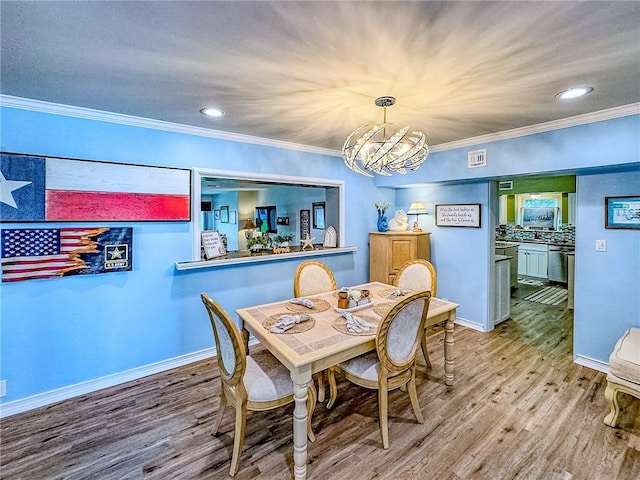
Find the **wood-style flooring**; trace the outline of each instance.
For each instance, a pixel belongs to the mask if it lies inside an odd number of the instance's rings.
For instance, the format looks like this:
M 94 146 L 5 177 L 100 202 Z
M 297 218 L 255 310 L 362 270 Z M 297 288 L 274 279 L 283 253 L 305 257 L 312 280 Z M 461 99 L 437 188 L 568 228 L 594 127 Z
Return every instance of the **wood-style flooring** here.
M 376 392 L 359 388 L 341 379 L 337 404 L 331 411 L 319 404 L 313 422 L 317 440 L 308 449 L 308 479 L 443 479 L 638 480 L 640 476 L 640 401 L 626 397 L 621 429 L 611 429 L 602 422 L 608 410 L 604 397 L 605 375 L 572 362 L 572 314 L 564 304 L 554 307 L 521 300 L 536 287 L 521 286 L 512 302 L 512 319 L 499 324 L 493 332 L 483 333 L 456 325 L 455 335 L 455 386 L 446 388 L 443 381 L 443 334 L 439 328 L 430 332 L 430 354 L 434 369 L 428 370 L 420 356 L 418 392 L 426 423 L 415 423 L 408 394 L 398 390 L 390 393 L 389 450 L 383 450 L 379 433 Z M 3 419 L 0 425 L 1 445 L 0 475 L 1 479 L 74 479 L 228 479 L 233 437 L 233 409 L 229 406 L 218 437 L 210 435 L 218 403 L 219 383 L 215 361 L 207 360 Z M 267 412 L 250 412 L 237 479 L 292 479 L 292 405 Z

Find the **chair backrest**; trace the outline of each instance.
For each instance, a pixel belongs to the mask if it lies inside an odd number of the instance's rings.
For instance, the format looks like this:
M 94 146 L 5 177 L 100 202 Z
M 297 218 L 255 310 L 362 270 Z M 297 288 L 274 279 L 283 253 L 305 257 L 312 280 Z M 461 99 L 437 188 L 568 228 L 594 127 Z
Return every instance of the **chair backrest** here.
M 396 275 L 394 281 L 394 285 L 400 288 L 404 288 L 412 290 L 425 290 L 430 291 L 432 296 L 436 296 L 437 281 L 435 268 L 429 261 L 418 259 L 408 261 L 401 266 Z
M 294 278 L 294 297 L 301 297 L 331 291 L 337 289 L 337 284 L 333 273 L 329 267 L 323 263 L 316 261 L 304 261 L 297 266 Z
M 423 290 L 412 294 L 395 304 L 382 320 L 378 328 L 376 340 L 376 348 L 381 364 L 390 372 L 402 372 L 411 366 L 414 361 L 423 334 L 431 296 L 430 292 Z
M 236 325 L 226 311 L 208 295 L 203 292 L 201 298 L 209 315 L 215 339 L 218 364 L 222 381 L 232 388 L 242 381 L 246 368 L 246 350 L 240 333 Z

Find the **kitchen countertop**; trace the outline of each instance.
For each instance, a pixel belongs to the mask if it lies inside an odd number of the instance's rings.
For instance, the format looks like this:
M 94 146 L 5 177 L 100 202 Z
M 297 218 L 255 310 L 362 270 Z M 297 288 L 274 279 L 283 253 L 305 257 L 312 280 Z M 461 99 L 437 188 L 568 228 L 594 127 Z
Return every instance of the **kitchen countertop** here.
M 569 242 L 555 241 L 547 241 L 540 239 L 522 239 L 524 240 L 516 239 L 496 238 L 496 247 L 499 244 L 506 244 L 506 246 L 512 246 L 516 245 L 520 243 L 527 243 L 548 245 L 574 247 L 574 243 Z

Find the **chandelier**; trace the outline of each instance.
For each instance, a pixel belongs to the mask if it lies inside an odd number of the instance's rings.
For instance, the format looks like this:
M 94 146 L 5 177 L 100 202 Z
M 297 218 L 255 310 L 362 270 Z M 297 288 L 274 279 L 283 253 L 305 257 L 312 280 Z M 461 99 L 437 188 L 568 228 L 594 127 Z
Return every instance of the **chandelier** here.
M 395 104 L 395 98 L 390 96 L 376 98 L 375 104 L 384 109 L 383 123 L 374 125 L 365 125 L 357 129 L 349 135 L 344 144 L 342 152 L 345 163 L 352 171 L 370 177 L 374 177 L 369 171 L 382 175 L 389 176 L 394 172 L 406 174 L 408 170 L 416 170 L 424 161 L 429 154 L 425 134 L 419 131 L 413 130 L 408 125 L 387 137 L 387 127 L 393 125 L 386 122 L 386 108 Z

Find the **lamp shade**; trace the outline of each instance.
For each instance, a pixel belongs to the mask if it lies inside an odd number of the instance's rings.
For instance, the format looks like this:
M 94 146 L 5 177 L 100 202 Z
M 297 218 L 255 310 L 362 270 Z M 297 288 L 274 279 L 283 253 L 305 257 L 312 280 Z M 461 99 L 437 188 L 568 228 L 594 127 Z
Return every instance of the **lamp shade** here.
M 256 226 L 252 219 L 248 218 L 250 219 L 246 219 L 242 229 L 246 230 L 251 229 L 255 229 L 256 227 Z
M 426 214 L 428 213 L 424 204 L 420 202 L 413 202 L 415 203 L 411 203 L 409 209 L 408 208 L 407 214 L 419 215 L 420 214 Z

